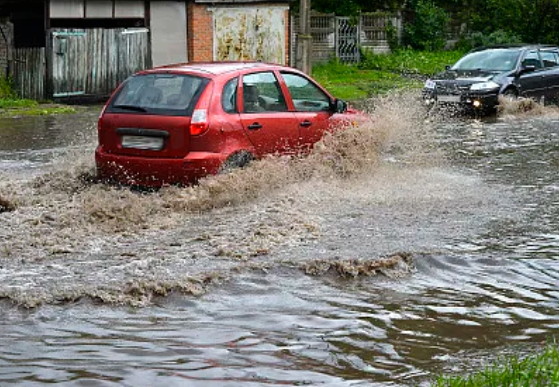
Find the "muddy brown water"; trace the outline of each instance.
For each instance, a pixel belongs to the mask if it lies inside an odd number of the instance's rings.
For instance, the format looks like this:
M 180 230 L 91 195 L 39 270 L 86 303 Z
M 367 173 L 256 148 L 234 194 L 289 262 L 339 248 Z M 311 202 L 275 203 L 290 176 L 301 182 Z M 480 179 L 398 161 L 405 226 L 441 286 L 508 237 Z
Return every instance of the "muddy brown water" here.
M 94 182 L 95 123 L 100 109 L 93 107 L 76 115 L 0 120 L 0 203 L 8 204 L 0 215 L 0 386 L 299 386 L 427 386 L 440 372 L 465 373 L 507 354 L 527 354 L 558 334 L 559 326 L 559 114 L 555 108 L 538 108 L 522 113 L 512 104 L 498 116 L 485 118 L 428 116 L 414 105 L 411 97 L 402 96 L 370 106 L 373 122 L 325 140 L 310 157 L 299 160 L 272 157 L 235 173 L 206 180 L 200 186 L 180 189 L 168 187 L 156 192 L 134 192 Z

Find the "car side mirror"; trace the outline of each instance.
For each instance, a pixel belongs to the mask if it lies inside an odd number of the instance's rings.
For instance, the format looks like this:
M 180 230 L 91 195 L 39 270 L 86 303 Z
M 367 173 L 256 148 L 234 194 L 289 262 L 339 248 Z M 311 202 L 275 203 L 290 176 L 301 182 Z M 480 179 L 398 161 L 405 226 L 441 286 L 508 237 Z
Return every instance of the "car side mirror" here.
M 339 99 L 335 99 L 333 104 L 332 105 L 332 109 L 334 113 L 345 113 L 347 110 L 347 103 L 344 101 Z
M 445 68 L 446 70 L 450 70 L 451 69 L 451 65 L 446 65 Z
M 525 65 L 521 67 L 520 72 L 521 74 L 535 71 L 536 70 L 536 66 L 534 65 Z

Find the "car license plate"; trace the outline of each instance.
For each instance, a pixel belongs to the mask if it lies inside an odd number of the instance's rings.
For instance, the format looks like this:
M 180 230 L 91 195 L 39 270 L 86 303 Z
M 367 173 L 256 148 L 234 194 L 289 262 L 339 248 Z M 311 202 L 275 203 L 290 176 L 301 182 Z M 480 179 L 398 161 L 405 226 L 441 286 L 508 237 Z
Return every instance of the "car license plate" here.
M 460 102 L 460 96 L 456 95 L 441 95 L 437 96 L 437 101 L 440 102 L 456 103 Z
M 132 136 L 126 135 L 122 137 L 122 141 L 121 143 L 123 148 L 129 148 L 145 150 L 161 150 L 164 144 L 164 140 L 162 137 L 140 136 Z

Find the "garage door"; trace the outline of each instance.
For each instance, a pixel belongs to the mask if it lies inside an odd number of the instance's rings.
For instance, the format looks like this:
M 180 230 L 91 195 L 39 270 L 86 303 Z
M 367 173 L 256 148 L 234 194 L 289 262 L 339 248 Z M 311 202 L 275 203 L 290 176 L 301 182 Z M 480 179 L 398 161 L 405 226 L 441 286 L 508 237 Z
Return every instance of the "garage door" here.
M 286 40 L 286 7 L 277 7 L 259 7 L 233 8 L 221 7 L 213 9 L 214 21 L 214 60 L 259 60 L 272 63 L 285 64 Z

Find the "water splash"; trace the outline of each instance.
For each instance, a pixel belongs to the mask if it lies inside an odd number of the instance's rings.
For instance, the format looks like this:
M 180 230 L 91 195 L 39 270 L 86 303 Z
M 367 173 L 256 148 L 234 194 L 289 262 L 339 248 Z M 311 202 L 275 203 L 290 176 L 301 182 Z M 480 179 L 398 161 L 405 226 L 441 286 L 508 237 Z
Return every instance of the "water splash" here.
M 509 99 L 499 95 L 499 104 L 497 110 L 497 115 L 502 118 L 525 116 L 538 116 L 547 115 L 545 116 L 554 115 L 559 115 L 559 108 L 555 105 L 547 105 L 530 98 Z
M 190 288 L 193 277 L 206 276 L 210 272 L 226 274 L 232 268 L 268 260 L 278 251 L 321 239 L 321 219 L 315 208 L 325 195 L 337 201 L 351 188 L 364 195 L 375 187 L 360 182 L 391 178 L 396 169 L 389 173 L 383 165 L 420 166 L 438 162 L 438 152 L 433 144 L 432 123 L 425 121 L 423 111 L 412 93 L 372 99 L 366 110 L 372 119 L 342 131 L 328 133 L 306 157 L 270 156 L 230 173 L 207 177 L 195 186 L 183 188 L 171 186 L 152 192 L 145 192 L 96 183 L 93 156 L 94 143 L 89 143 L 78 149 L 74 146 L 59 155 L 43 175 L 32 177 L 8 176 L 0 182 L 0 193 L 16 205 L 16 210 L 0 215 L 0 238 L 3 242 L 0 258 L 5 264 L 1 294 L 26 305 L 48 302 L 63 302 L 85 296 L 108 302 L 142 303 L 154 294 L 162 294 L 173 289 Z M 184 259 L 194 260 L 183 268 Z M 184 274 L 187 269 L 197 273 Z

